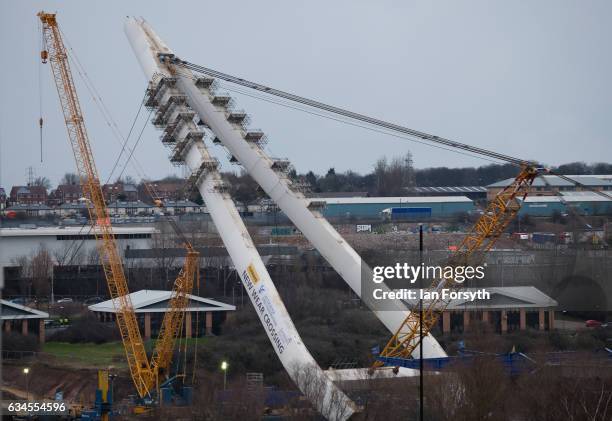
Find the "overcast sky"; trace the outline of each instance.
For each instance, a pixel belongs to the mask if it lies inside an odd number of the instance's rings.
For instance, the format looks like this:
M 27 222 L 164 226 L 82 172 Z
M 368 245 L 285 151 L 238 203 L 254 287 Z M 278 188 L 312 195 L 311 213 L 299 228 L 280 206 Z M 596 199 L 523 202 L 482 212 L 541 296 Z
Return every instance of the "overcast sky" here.
M 26 168 L 32 166 L 36 174 L 48 176 L 55 185 L 66 171 L 74 171 L 73 157 L 68 144 L 49 65 L 39 66 L 40 35 L 36 11 L 57 11 L 60 26 L 123 133 L 127 134 L 147 84 L 122 30 L 126 15 L 143 16 L 176 54 L 193 62 L 278 88 L 441 136 L 508 154 L 555 164 L 579 160 L 588 162 L 611 161 L 612 62 L 610 44 L 612 37 L 612 3 L 604 1 L 464 1 L 262 1 L 46 1 L 4 1 L 0 3 L 0 47 L 2 54 L 0 113 L 0 185 L 5 187 L 26 182 Z M 416 167 L 484 165 L 488 162 L 394 138 L 237 95 L 238 106 L 248 112 L 252 119 L 251 127 L 263 129 L 268 135 L 271 155 L 289 158 L 300 172 L 311 169 L 320 173 L 331 167 L 368 173 L 377 157 L 399 155 L 411 150 Z M 107 178 L 121 148 L 79 77 L 75 74 L 87 125 L 102 178 Z M 170 165 L 156 130 L 148 123 L 135 154 L 150 178 L 181 172 Z M 38 124 L 40 91 L 44 121 L 43 162 L 40 162 Z M 125 173 L 138 177 L 140 173 L 129 166 Z M 212 146 L 215 155 L 226 156 L 220 147 Z M 138 133 L 145 122 L 142 118 L 135 127 Z M 238 168 L 224 162 L 223 170 Z

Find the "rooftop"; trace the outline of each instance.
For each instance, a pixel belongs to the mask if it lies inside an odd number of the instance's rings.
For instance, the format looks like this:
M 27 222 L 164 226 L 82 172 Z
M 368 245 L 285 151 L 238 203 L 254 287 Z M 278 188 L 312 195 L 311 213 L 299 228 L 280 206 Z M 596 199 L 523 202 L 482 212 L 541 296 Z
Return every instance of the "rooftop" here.
M 198 207 L 199 205 L 191 201 L 187 200 L 179 200 L 175 201 L 171 200 L 167 200 L 163 202 L 163 206 L 166 207 Z
M 78 184 L 62 184 L 58 185 L 56 190 L 61 191 L 65 193 L 75 193 L 80 194 L 82 191 L 81 186 Z
M 313 198 L 335 198 L 358 197 L 368 197 L 368 191 L 362 192 L 320 192 L 310 193 L 309 196 Z
M 108 204 L 107 207 L 110 208 L 116 207 L 127 208 L 149 208 L 153 207 L 152 205 L 139 200 L 137 201 L 116 201 Z
M 486 193 L 486 187 L 482 186 L 441 186 L 439 187 L 415 187 L 413 190 L 418 193 Z
M 448 310 L 458 310 L 471 308 L 486 309 L 506 309 L 529 308 L 545 308 L 556 307 L 559 303 L 535 287 L 531 286 L 513 286 L 511 287 L 485 287 L 486 291 L 490 293 L 490 299 L 469 301 L 469 299 L 454 300 L 449 303 Z M 476 291 L 482 288 L 465 288 L 465 291 Z
M 90 225 L 82 226 L 76 226 L 67 227 L 57 226 L 52 227 L 22 228 L 0 228 L 0 237 L 12 237 L 35 236 L 77 235 L 88 234 L 90 230 Z M 153 227 L 139 227 L 113 227 L 113 233 L 118 234 L 152 234 L 158 231 Z
M 165 290 L 141 290 L 129 294 L 133 307 L 136 313 L 158 313 L 165 312 L 173 292 Z M 189 294 L 189 302 L 186 311 L 193 312 L 228 311 L 234 311 L 237 307 L 222 302 Z M 116 312 L 113 300 L 108 300 L 103 302 L 88 306 L 89 311 L 112 313 Z
M 311 198 L 310 201 L 324 201 L 327 205 L 346 204 L 396 204 L 398 205 L 416 203 L 440 203 L 444 202 L 465 203 L 472 203 L 472 200 L 464 196 L 415 196 L 413 197 L 351 197 L 321 198 Z
M 567 175 L 567 177 L 587 186 L 606 187 L 606 186 L 612 188 L 612 180 L 610 175 Z M 544 187 L 548 185 L 555 187 L 571 187 L 576 185 L 555 175 L 543 175 L 535 179 L 532 186 L 539 187 Z M 510 185 L 514 180 L 514 178 L 509 178 L 489 185 L 486 187 L 504 187 Z
M 7 210 L 19 211 L 36 210 L 52 210 L 52 208 L 45 204 L 40 204 L 36 203 L 34 204 L 26 204 L 16 203 L 18 204 L 14 204 L 7 208 Z
M 33 186 L 13 186 L 11 190 L 11 195 L 16 194 L 26 194 L 31 193 L 42 194 L 46 194 L 47 192 L 45 187 L 41 186 L 31 185 Z
M 64 203 L 59 206 L 60 209 L 87 209 L 87 204 L 84 202 L 78 202 L 76 203 Z
M 607 199 L 601 195 L 592 192 L 586 191 L 580 191 L 578 192 L 561 192 L 563 199 L 567 202 L 608 202 L 612 201 L 612 198 Z M 525 199 L 525 203 L 556 203 L 562 201 L 559 196 L 529 196 Z M 609 192 L 608 194 L 612 196 Z
M 49 314 L 29 307 L 18 304 L 2 299 L 0 299 L 1 312 L 0 313 L 1 315 L 0 320 L 38 319 L 44 319 L 49 318 Z

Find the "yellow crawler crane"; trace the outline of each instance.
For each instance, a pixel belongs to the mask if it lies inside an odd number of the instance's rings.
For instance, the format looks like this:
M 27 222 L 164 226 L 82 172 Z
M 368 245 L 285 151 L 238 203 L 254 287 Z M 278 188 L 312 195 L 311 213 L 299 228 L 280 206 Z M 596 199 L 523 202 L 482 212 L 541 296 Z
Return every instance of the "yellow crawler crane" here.
M 101 263 L 103 267 L 111 299 L 115 308 L 117 324 L 119 328 L 130 372 L 140 398 L 150 397 L 160 383 L 160 376 L 166 374 L 171 363 L 176 338 L 182 330 L 185 309 L 188 303 L 188 294 L 192 291 L 194 279 L 198 272 L 198 254 L 186 239 L 182 237 L 187 253 L 183 267 L 174 284 L 169 306 L 165 314 L 151 361 L 147 357 L 145 348 L 129 293 L 127 283 L 101 187 L 69 63 L 67 52 L 57 22 L 55 14 L 40 12 L 38 16 L 42 23 L 43 38 L 45 47 L 41 54 L 42 63 L 49 61 L 57 90 L 84 195 L 87 200 L 92 229 L 96 238 Z
M 513 182 L 505 188 L 494 198 L 463 240 L 451 258 L 449 264 L 453 266 L 464 266 L 481 262 L 486 252 L 490 250 L 520 209 L 521 201 L 525 199 L 533 182 L 541 170 L 531 165 L 525 164 Z M 421 323 L 423 336 L 427 335 L 436 323 L 441 313 L 450 304 L 450 299 L 443 299 L 441 294 L 437 294 L 438 298 L 427 301 L 422 311 L 422 323 L 419 308 L 414 308 L 400 326 L 380 353 L 380 357 L 388 357 L 409 358 L 416 347 L 421 343 Z M 430 285 L 428 291 L 438 291 L 444 288 L 453 289 L 462 286 L 450 278 L 444 278 Z M 378 368 L 384 364 L 380 361 L 375 361 L 373 368 Z

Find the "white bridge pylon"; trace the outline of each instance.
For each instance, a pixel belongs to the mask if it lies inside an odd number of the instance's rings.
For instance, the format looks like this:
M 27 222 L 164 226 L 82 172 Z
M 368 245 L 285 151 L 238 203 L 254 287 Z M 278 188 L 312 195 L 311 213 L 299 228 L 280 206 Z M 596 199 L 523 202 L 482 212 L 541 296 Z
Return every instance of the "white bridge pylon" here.
M 289 180 L 282 171 L 283 165 L 267 156 L 240 123 L 241 117 L 226 108 L 228 97 L 215 97 L 206 78 L 197 79 L 186 69 L 170 68 L 158 58 L 158 53 L 173 54 L 145 21 L 128 18 L 125 31 L 146 77 L 156 86 L 167 90 L 158 94 L 160 101 L 159 106 L 167 116 L 159 116 L 174 124 L 184 120 L 179 129 L 173 128 L 177 136 L 174 156 L 183 161 L 192 170 L 200 192 L 223 241 L 245 286 L 279 358 L 302 392 L 309 397 L 293 372 L 296 365 L 316 365 L 317 373 L 322 372 L 302 342 L 231 199 L 222 189 L 216 167 L 206 166 L 206 162 L 212 162 L 201 136 L 188 134 L 190 130 L 198 130 L 193 121 L 193 111 L 228 151 L 245 169 L 338 273 L 357 295 L 361 297 L 361 279 L 363 270 L 366 277 L 372 272 L 352 248 L 320 213 L 309 208 L 309 202 L 301 193 L 294 191 Z M 327 379 L 324 403 L 314 402 L 323 415 L 330 419 L 347 419 L 355 409 L 351 401 Z M 384 311 L 371 309 L 391 333 L 395 333 L 409 313 L 406 306 L 397 301 L 394 308 Z M 423 338 L 424 357 L 441 357 L 447 354 L 430 334 Z M 330 402 L 340 396 L 347 403 L 348 413 L 339 413 Z M 296 347 L 290 353 L 286 347 L 281 353 L 279 346 L 284 337 Z M 269 328 L 275 323 L 280 324 L 273 334 Z M 268 295 L 262 297 L 258 291 L 261 286 Z M 181 110 L 189 112 L 181 117 Z M 167 103 L 173 95 L 172 103 Z
M 154 124 L 165 129 L 161 141 L 173 147 L 172 160 L 188 167 L 227 250 L 274 349 L 285 369 L 304 395 L 309 398 L 322 415 L 331 420 L 346 420 L 357 410 L 355 405 L 320 368 L 302 341 L 230 196 L 225 190 L 217 169 L 218 163 L 209 153 L 203 140 L 203 133 L 193 121 L 194 114 L 181 93 L 183 81 L 172 76 L 166 67 L 156 62 L 157 52 L 168 52 L 167 48 L 149 29 L 144 22 L 129 18 L 125 25 L 126 34 L 150 84 L 146 105 L 157 109 Z

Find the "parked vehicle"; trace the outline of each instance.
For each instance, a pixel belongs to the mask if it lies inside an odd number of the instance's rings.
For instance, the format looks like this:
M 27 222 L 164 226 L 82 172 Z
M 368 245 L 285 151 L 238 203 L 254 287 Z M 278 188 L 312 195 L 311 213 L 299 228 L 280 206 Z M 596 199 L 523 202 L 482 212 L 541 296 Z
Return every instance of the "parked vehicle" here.
M 73 301 L 73 299 L 71 298 L 63 298 L 61 299 L 56 301 L 56 303 L 60 304 L 67 303 L 72 303 Z
M 104 300 L 100 297 L 95 296 L 97 297 L 92 297 L 87 299 L 84 301 L 84 305 L 91 305 L 99 303 L 103 301 Z
M 20 297 L 12 299 L 11 298 L 10 302 L 15 304 L 22 305 L 26 305 L 28 300 L 24 297 Z
M 419 220 L 431 218 L 432 212 L 432 207 L 395 207 L 384 209 L 381 213 L 383 220 Z
M 585 324 L 586 327 L 591 328 L 606 327 L 607 325 L 598 320 L 595 320 L 591 319 L 586 321 Z

